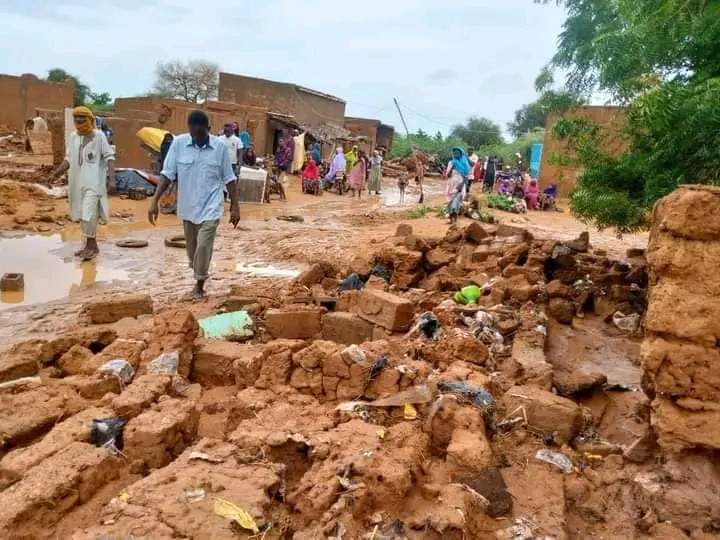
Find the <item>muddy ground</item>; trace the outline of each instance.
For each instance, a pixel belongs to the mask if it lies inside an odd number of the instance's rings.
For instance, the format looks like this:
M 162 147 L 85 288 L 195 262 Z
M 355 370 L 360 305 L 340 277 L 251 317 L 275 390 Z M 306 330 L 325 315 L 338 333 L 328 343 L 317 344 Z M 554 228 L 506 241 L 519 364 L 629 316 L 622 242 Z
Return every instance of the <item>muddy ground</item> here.
M 0 337 L 7 348 L 0 358 L 0 528 L 12 538 L 124 539 L 205 538 L 348 539 L 717 538 L 720 530 L 720 474 L 716 455 L 700 449 L 672 453 L 657 445 L 639 359 L 647 301 L 646 235 L 618 239 L 606 232 L 583 237 L 584 226 L 565 213 L 514 215 L 497 213 L 499 226 L 464 220 L 454 229 L 432 214 L 414 219 L 413 204 L 398 208 L 391 180 L 382 199 L 300 195 L 293 179 L 288 203 L 243 207 L 241 227 L 221 226 L 206 302 L 189 302 L 191 280 L 183 251 L 163 244 L 180 230 L 174 218 L 165 217 L 157 229 L 144 224 L 145 202 L 111 200 L 114 219 L 102 232 L 100 259 L 79 265 L 71 256 L 79 240 L 76 226 L 64 222 L 65 202 L 38 195 L 21 195 L 23 210 L 0 217 L 0 270 L 26 273 L 25 294 L 3 297 L 0 307 Z M 252 336 L 207 340 L 198 327 L 204 317 L 243 309 L 253 317 Z M 92 431 L 93 419 L 123 420 L 122 439 L 103 446 Z M 455 292 L 471 283 L 484 287 L 478 304 L 466 306 L 453 300 Z M 146 239 L 150 247 L 130 250 L 113 245 L 120 238 Z M 364 284 L 361 290 L 338 291 L 342 280 L 354 272 Z M 111 377 L 103 367 L 122 359 L 133 372 Z M 429 207 L 442 203 L 440 180 L 431 185 Z M 2 181 L 11 194 L 27 185 Z M 283 221 L 281 216 L 302 216 L 302 222 Z

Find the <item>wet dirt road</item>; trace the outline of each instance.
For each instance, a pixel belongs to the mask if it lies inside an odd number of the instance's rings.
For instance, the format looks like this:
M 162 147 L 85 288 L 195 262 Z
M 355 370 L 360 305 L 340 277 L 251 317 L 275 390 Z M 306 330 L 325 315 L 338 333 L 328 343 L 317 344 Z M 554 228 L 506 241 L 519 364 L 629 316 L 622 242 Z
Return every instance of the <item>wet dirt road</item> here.
M 112 222 L 99 230 L 101 254 L 95 261 L 82 263 L 72 257 L 80 242 L 79 226 L 72 224 L 41 234 L 13 231 L 0 232 L 0 273 L 20 272 L 25 274 L 25 292 L 3 294 L 0 298 L 0 338 L 14 340 L 41 332 L 53 332 L 64 328 L 68 319 L 74 319 L 82 302 L 99 293 L 109 290 L 141 291 L 153 295 L 160 307 L 185 299 L 193 284 L 184 250 L 164 246 L 165 239 L 183 232 L 176 216 L 162 216 L 158 227 L 151 227 L 145 219 L 148 201 L 121 200 L 113 197 L 111 201 Z M 339 263 L 348 262 L 357 254 L 372 250 L 374 243 L 392 235 L 397 222 L 409 219 L 411 210 L 417 207 L 417 193 L 409 189 L 404 205 L 400 205 L 395 179 L 387 179 L 382 196 L 364 196 L 360 199 L 328 193 L 319 197 L 304 195 L 299 191 L 299 180 L 292 179 L 288 191 L 288 202 L 273 201 L 268 205 L 241 205 L 241 225 L 236 230 L 224 222 L 219 229 L 208 287 L 209 295 L 223 295 L 230 285 L 292 278 L 314 259 L 323 258 Z M 517 215 L 495 212 L 502 222 L 526 225 L 539 236 L 576 237 L 585 227 L 566 213 Z M 622 256 L 627 246 L 643 244 L 644 236 L 619 240 L 608 233 L 591 234 L 592 244 Z M 421 234 L 443 235 L 447 227 L 445 221 L 430 211 L 424 218 L 411 220 L 413 225 Z M 429 179 L 426 188 L 426 206 L 435 208 L 444 204 L 442 179 Z M 149 247 L 137 249 L 118 248 L 114 242 L 125 238 L 147 240 Z M 288 222 L 276 218 L 289 215 L 302 217 L 303 222 Z M 67 202 L 51 199 L 58 212 L 65 211 Z

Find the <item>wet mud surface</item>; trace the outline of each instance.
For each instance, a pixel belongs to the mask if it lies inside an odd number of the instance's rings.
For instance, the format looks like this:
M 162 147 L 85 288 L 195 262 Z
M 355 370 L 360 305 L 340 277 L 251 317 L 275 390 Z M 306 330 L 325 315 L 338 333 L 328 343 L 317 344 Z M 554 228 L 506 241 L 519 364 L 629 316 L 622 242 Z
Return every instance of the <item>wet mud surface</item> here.
M 83 265 L 71 258 L 79 240 L 75 224 L 42 233 L 0 221 L 0 271 L 24 271 L 28 285 L 23 297 L 3 298 L 0 309 L 0 453 L 0 527 L 16 538 L 71 538 L 75 540 L 158 538 L 393 540 L 577 538 L 715 538 L 720 532 L 720 476 L 715 455 L 705 447 L 677 454 L 659 445 L 653 431 L 653 405 L 640 362 L 648 296 L 648 265 L 643 255 L 627 260 L 627 247 L 645 247 L 643 234 L 620 240 L 607 233 L 578 237 L 585 228 L 566 214 L 498 215 L 502 224 L 490 226 L 464 219 L 456 229 L 431 213 L 417 220 L 396 203 L 391 179 L 383 197 L 302 196 L 291 183 L 289 202 L 242 206 L 240 227 L 220 226 L 206 301 L 190 302 L 192 280 L 183 250 L 163 244 L 182 229 L 174 218 L 165 216 L 157 229 L 143 223 L 147 202 L 118 201 L 118 215 L 101 232 L 101 256 Z M 244 309 L 253 321 L 252 336 L 206 339 L 200 327 L 204 318 Z M 120 452 L 96 442 L 90 426 L 98 418 L 123 419 L 123 446 Z M 107 377 L 104 365 L 122 358 L 132 373 Z M 339 283 L 355 272 L 365 288 L 339 293 Z M 125 249 L 113 245 L 121 237 L 147 240 L 147 248 Z M 687 383 L 673 367 L 672 380 L 659 367 L 656 385 Z M 439 179 L 428 191 L 428 207 L 443 204 Z M 469 284 L 483 287 L 476 304 L 466 305 Z M 688 394 L 706 389 L 690 384 Z

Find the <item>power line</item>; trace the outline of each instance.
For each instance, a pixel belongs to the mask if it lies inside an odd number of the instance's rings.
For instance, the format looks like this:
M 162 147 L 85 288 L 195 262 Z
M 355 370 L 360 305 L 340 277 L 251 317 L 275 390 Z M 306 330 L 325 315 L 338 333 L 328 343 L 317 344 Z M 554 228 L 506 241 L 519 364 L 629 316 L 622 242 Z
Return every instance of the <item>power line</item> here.
M 441 122 L 415 110 L 411 108 L 406 105 L 403 105 L 404 109 L 417 116 L 441 126 L 453 129 L 456 127 L 463 127 L 462 124 L 456 124 L 452 125 Z M 467 130 L 468 133 L 479 134 L 490 134 L 495 135 L 499 133 L 497 131 L 489 130 Z

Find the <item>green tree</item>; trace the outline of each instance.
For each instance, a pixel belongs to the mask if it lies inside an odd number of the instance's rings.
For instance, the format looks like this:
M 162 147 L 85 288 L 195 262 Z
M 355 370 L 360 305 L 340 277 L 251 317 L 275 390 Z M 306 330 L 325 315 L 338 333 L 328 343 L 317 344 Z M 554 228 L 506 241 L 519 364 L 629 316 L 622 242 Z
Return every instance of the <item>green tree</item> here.
M 78 77 L 60 68 L 52 68 L 48 73 L 46 80 L 56 82 L 64 82 L 70 79 L 73 83 L 75 88 L 74 95 L 74 106 L 86 105 L 95 111 L 105 112 L 112 109 L 113 100 L 109 92 L 94 93 L 89 86 L 81 82 Z
M 508 130 L 516 138 L 523 134 L 539 128 L 545 128 L 548 115 L 552 112 L 563 112 L 573 107 L 585 104 L 586 100 L 570 92 L 550 90 L 545 90 L 537 100 L 529 104 L 525 105 L 515 113 L 514 121 L 508 124 Z
M 553 130 L 565 140 L 583 169 L 571 199 L 571 208 L 576 215 L 601 227 L 614 226 L 621 231 L 634 230 L 646 225 L 649 210 L 657 199 L 671 191 L 681 182 L 720 184 L 720 2 L 704 0 L 563 0 L 568 13 L 552 65 L 567 72 L 566 89 L 575 94 L 587 95 L 600 89 L 628 108 L 628 151 L 619 156 L 606 155 L 602 150 L 601 131 L 595 126 L 579 126 L 562 119 Z
M 500 127 L 491 120 L 472 116 L 462 125 L 458 125 L 454 126 L 451 132 L 451 136 L 463 140 L 465 144 L 476 148 L 489 145 L 501 144 L 503 139 Z
M 111 104 L 113 100 L 109 92 L 97 93 L 92 93 L 92 91 L 89 95 L 90 101 L 93 105 L 98 106 L 107 106 Z
M 76 76 L 69 73 L 65 70 L 60 68 L 54 68 L 49 70 L 46 80 L 54 82 L 64 82 L 70 79 L 74 84 L 75 89 L 74 92 L 74 105 L 77 106 L 86 104 L 91 89 L 86 85 L 80 82 L 80 80 Z

